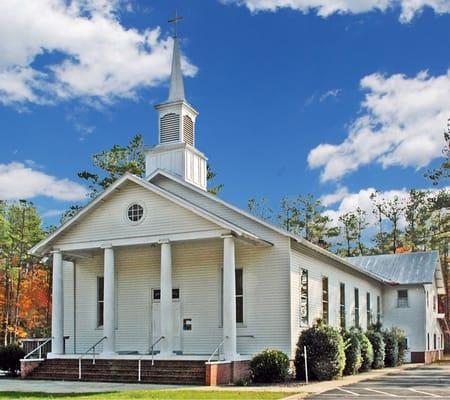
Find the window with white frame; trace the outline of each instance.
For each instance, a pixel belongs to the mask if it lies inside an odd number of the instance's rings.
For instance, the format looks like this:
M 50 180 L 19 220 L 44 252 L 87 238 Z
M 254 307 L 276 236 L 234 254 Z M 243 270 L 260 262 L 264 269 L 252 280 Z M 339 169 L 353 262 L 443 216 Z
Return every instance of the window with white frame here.
M 409 306 L 408 299 L 408 291 L 406 290 L 398 290 L 397 293 L 397 307 L 400 308 L 405 308 Z
M 340 324 L 341 328 L 345 329 L 346 327 L 346 310 L 345 291 L 345 285 L 344 283 L 340 283 Z
M 366 294 L 366 307 L 367 325 L 367 329 L 372 323 L 372 311 L 371 306 L 372 308 L 371 301 L 371 295 L 368 291 Z
M 355 309 L 355 313 L 354 318 L 355 316 L 354 322 L 354 326 L 357 328 L 359 328 L 360 324 L 359 303 L 359 290 L 360 289 L 356 288 L 354 290 L 354 299 Z
M 97 277 L 97 327 L 103 327 L 104 323 L 104 277 Z
M 300 274 L 300 326 L 307 326 L 309 321 L 309 295 L 308 291 L 309 289 L 309 285 L 308 270 L 304 269 L 301 269 Z
M 380 323 L 381 321 L 381 300 L 380 296 L 377 296 L 377 323 Z
M 236 308 L 236 321 L 239 325 L 244 323 L 244 278 L 243 269 L 235 269 L 235 286 Z M 220 298 L 221 306 L 221 325 L 223 325 L 223 268 L 221 271 L 221 300 Z
M 328 278 L 326 277 L 322 277 L 322 318 L 324 323 L 327 324 L 329 323 L 329 295 Z

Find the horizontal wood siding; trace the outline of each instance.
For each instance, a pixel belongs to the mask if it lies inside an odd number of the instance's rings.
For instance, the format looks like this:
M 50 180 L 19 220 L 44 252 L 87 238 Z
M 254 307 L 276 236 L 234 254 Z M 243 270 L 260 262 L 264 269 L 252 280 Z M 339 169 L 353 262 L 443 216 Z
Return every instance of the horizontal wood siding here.
M 309 250 L 305 249 L 298 245 L 294 245 L 292 251 L 291 285 L 292 299 L 291 317 L 292 321 L 292 353 L 294 354 L 299 335 L 304 328 L 300 324 L 300 269 L 308 269 L 309 285 L 309 327 L 313 324 L 316 319 L 322 317 L 322 277 L 328 277 L 329 297 L 329 324 L 338 327 L 340 326 L 340 283 L 345 283 L 346 313 L 346 324 L 347 328 L 354 326 L 355 307 L 354 296 L 354 289 L 359 288 L 359 305 L 360 325 L 365 331 L 367 327 L 366 306 L 366 295 L 368 291 L 371 295 L 371 305 L 373 322 L 376 318 L 376 296 L 382 296 L 381 285 L 372 279 L 348 270 L 345 266 L 339 267 L 334 263 L 321 256 L 314 254 Z
M 74 226 L 70 228 L 54 243 L 55 248 L 62 244 L 117 239 L 144 236 L 203 231 L 217 229 L 216 225 L 190 211 L 143 188 L 133 183 L 128 183 L 114 193 L 104 202 L 94 209 Z M 145 216 L 142 222 L 136 225 L 130 224 L 126 217 L 126 211 L 129 205 L 136 201 L 143 204 L 145 209 Z
M 238 337 L 238 352 L 242 354 L 251 354 L 267 347 L 278 348 L 288 353 L 290 345 L 288 273 L 282 273 L 280 263 L 287 253 L 281 254 L 278 247 L 261 249 L 238 241 L 236 248 L 237 256 L 236 267 L 244 269 L 244 291 L 245 325 L 238 327 L 238 334 L 255 337 Z M 222 339 L 220 290 L 221 272 L 223 261 L 223 240 L 216 239 L 206 241 L 177 243 L 172 245 L 173 259 L 173 288 L 180 288 L 181 304 L 181 319 L 188 318 L 192 319 L 192 331 L 183 331 L 181 340 L 184 354 L 210 354 Z M 117 310 L 118 319 L 116 343 L 118 351 L 147 351 L 152 339 L 151 288 L 159 288 L 160 278 L 160 246 L 119 247 L 115 249 L 115 260 L 117 275 Z M 103 254 L 99 251 L 90 260 L 82 259 L 77 264 L 77 352 L 84 351 L 104 334 L 96 326 L 97 309 L 96 304 L 96 287 L 97 277 L 103 275 Z M 67 307 L 65 317 L 71 319 L 71 310 Z

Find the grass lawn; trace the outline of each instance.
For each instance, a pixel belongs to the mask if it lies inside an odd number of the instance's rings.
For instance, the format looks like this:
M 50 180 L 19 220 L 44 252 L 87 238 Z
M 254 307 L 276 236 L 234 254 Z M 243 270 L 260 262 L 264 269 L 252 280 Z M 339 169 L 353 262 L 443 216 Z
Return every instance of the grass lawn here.
M 246 400 L 274 400 L 283 398 L 293 394 L 285 392 L 227 391 L 181 390 L 152 390 L 148 391 L 133 391 L 110 393 L 84 394 L 56 394 L 23 392 L 0 392 L 0 399 L 18 399 L 25 400 L 48 399 L 68 400 L 77 399 L 92 400 L 135 399 L 164 400 L 184 400 L 188 399 L 197 400 L 233 400 L 237 399 Z

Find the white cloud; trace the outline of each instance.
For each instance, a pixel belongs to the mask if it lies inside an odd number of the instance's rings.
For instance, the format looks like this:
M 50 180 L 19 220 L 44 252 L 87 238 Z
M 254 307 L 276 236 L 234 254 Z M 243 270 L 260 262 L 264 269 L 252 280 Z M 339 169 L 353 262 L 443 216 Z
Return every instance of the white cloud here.
M 400 17 L 400 22 L 407 22 L 411 21 L 413 17 L 421 12 L 427 7 L 433 9 L 435 13 L 441 14 L 450 12 L 450 0 L 220 0 L 224 3 L 235 3 L 241 5 L 245 5 L 251 12 L 268 11 L 274 12 L 282 8 L 288 8 L 299 11 L 304 13 L 313 12 L 322 17 L 327 17 L 333 14 L 358 14 L 373 11 L 379 11 L 383 12 L 392 8 L 400 8 L 401 12 Z
M 354 193 L 348 193 L 344 196 L 341 199 L 338 206 L 334 209 L 329 209 L 325 212 L 336 224 L 339 217 L 345 213 L 355 211 L 358 207 L 367 212 L 367 221 L 372 224 L 376 223 L 376 217 L 372 212 L 373 204 L 370 198 L 370 196 L 376 192 L 376 188 L 365 188 L 367 189 L 362 189 L 358 192 Z M 378 193 L 378 197 L 388 200 L 393 200 L 396 196 L 401 200 L 405 201 L 409 192 L 405 189 L 400 189 L 398 190 L 393 190 L 381 192 Z
M 327 194 L 320 197 L 321 203 L 326 207 L 337 203 L 343 200 L 348 194 L 348 188 L 346 187 L 340 187 L 333 193 Z
M 65 210 L 55 209 L 50 209 L 46 211 L 45 210 L 42 214 L 42 217 L 46 218 L 51 217 L 56 217 L 61 216 L 64 211 Z
M 171 48 L 172 38 L 162 38 L 159 27 L 143 31 L 124 27 L 120 20 L 120 13 L 128 10 L 131 2 L 115 0 L 1 0 L 0 5 L 0 36 L 6 40 L 0 40 L 0 103 L 7 104 L 33 103 L 44 104 L 72 98 L 97 98 L 104 102 L 110 102 L 117 98 L 134 98 L 139 88 L 158 85 L 167 78 L 170 71 Z M 183 66 L 185 74 L 192 76 L 198 70 L 184 57 Z
M 340 89 L 331 89 L 333 90 L 329 90 L 321 95 L 319 99 L 320 102 L 322 102 L 331 97 L 333 97 L 335 98 L 339 96 L 342 90 Z
M 44 196 L 63 201 L 73 201 L 82 200 L 87 197 L 87 190 L 81 185 L 67 179 L 58 179 L 55 177 L 33 169 L 22 163 L 17 162 L 13 162 L 9 164 L 0 164 L 0 199 L 3 200 L 29 199 L 40 196 Z
M 444 75 L 432 77 L 426 72 L 421 72 L 415 77 L 410 78 L 400 74 L 385 77 L 379 74 L 374 74 L 364 77 L 361 82 L 362 88 L 367 91 L 362 105 L 363 113 L 350 126 L 347 138 L 339 144 L 322 143 L 308 154 L 308 163 L 311 168 L 322 168 L 321 181 L 339 180 L 345 175 L 366 164 L 377 163 L 384 168 L 396 165 L 404 167 L 414 167 L 418 169 L 427 165 L 434 159 L 441 156 L 444 144 L 443 131 L 450 116 L 450 70 Z

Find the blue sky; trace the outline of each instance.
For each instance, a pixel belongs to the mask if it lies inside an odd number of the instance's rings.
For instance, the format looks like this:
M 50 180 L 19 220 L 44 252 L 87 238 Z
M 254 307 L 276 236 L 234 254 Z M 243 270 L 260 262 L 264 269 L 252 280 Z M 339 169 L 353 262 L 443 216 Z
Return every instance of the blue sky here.
M 0 36 L 8 39 L 0 45 L 0 199 L 28 198 L 36 204 L 48 223 L 57 223 L 60 211 L 72 204 L 83 202 L 85 191 L 76 175 L 78 171 L 91 168 L 90 156 L 117 143 L 124 144 L 136 133 L 143 133 L 147 145 L 157 141 L 157 118 L 152 106 L 166 98 L 171 46 L 170 31 L 167 21 L 176 8 L 185 18 L 179 29 L 185 58 L 185 85 L 188 99 L 200 112 L 197 127 L 197 147 L 207 155 L 220 183 L 224 183 L 223 198 L 244 208 L 251 197 L 268 197 L 275 205 L 280 197 L 310 192 L 323 197 L 334 216 L 357 205 L 367 207 L 369 194 L 374 187 L 389 196 L 404 193 L 405 188 L 430 188 L 422 173 L 438 163 L 443 145 L 442 133 L 450 116 L 449 36 L 450 0 L 418 0 L 414 9 L 408 8 L 408 0 L 341 0 L 339 9 L 329 8 L 336 0 L 245 0 L 131 1 L 95 0 L 91 1 L 35 0 L 19 5 L 17 1 L 5 0 L 0 5 Z

